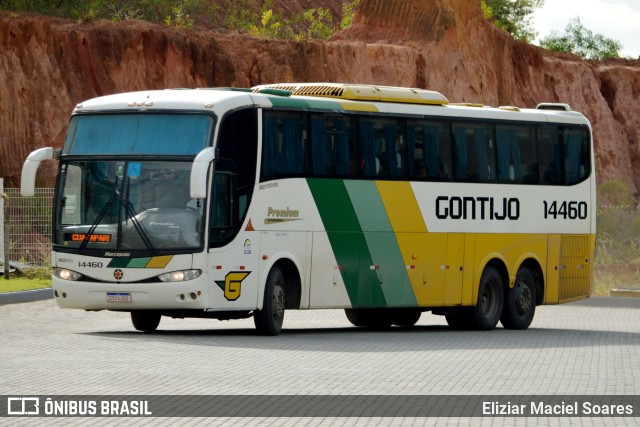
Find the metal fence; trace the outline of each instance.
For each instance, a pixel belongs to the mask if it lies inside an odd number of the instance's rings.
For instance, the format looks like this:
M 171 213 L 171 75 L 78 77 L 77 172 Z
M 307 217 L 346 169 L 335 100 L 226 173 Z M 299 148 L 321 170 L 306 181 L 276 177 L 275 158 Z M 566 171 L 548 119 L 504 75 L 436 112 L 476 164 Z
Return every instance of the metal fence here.
M 34 197 L 22 197 L 18 188 L 2 189 L 2 179 L 0 179 L 0 213 L 0 264 L 6 259 L 16 266 L 51 267 L 51 237 L 53 188 L 37 188 Z M 597 215 L 598 233 L 596 252 L 596 270 L 629 270 L 633 266 L 634 276 L 633 280 L 640 282 L 640 209 L 636 206 L 599 206 Z M 3 246 L 6 252 L 3 259 Z
M 37 188 L 34 197 L 21 197 L 19 188 L 4 189 L 4 210 L 0 214 L 0 227 L 4 219 L 4 240 L 3 245 L 6 251 L 5 258 L 9 260 L 10 264 L 23 266 L 46 267 L 51 267 L 51 235 L 53 188 Z

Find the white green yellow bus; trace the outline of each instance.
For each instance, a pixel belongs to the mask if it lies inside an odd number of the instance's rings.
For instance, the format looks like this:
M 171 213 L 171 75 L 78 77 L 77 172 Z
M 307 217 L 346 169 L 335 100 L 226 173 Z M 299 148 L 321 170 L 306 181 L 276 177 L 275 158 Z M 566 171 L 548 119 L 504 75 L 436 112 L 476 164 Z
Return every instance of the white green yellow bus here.
M 530 109 L 449 103 L 443 95 L 427 90 L 354 84 L 307 83 L 263 85 L 248 89 L 232 88 L 146 91 L 106 96 L 83 102 L 74 109 L 62 150 L 44 148 L 34 151 L 25 162 L 21 183 L 23 195 L 33 194 L 36 171 L 42 159 L 59 159 L 53 222 L 53 293 L 61 308 L 129 312 L 136 330 L 155 331 L 162 316 L 231 319 L 252 317 L 260 334 L 280 334 L 286 309 L 344 309 L 348 320 L 357 327 L 413 326 L 424 311 L 443 316 L 452 328 L 488 330 L 500 323 L 507 329 L 527 329 L 538 306 L 587 298 L 593 288 L 595 231 L 595 170 L 590 122 L 565 104 L 546 103 Z

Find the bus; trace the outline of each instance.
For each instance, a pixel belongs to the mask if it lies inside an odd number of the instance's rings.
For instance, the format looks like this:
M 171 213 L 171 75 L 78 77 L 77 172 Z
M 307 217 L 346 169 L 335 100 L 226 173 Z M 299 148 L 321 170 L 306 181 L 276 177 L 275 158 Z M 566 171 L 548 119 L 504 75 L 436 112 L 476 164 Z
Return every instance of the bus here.
M 76 105 L 62 149 L 42 148 L 32 152 L 22 166 L 21 194 L 33 195 L 37 166 L 45 159 L 58 159 L 52 234 L 52 284 L 55 302 L 62 308 L 129 312 L 135 329 L 148 332 L 156 330 L 162 317 L 231 319 L 252 318 L 259 334 L 279 335 L 286 310 L 344 308 L 348 321 L 361 328 L 413 327 L 424 311 L 443 316 L 452 328 L 480 330 L 529 328 L 538 305 L 563 303 L 590 297 L 594 281 L 595 213 L 595 167 L 590 121 L 564 103 L 543 103 L 532 109 L 450 102 L 439 92 L 412 88 L 326 83 L 283 83 L 244 88 L 154 90 L 104 96 Z

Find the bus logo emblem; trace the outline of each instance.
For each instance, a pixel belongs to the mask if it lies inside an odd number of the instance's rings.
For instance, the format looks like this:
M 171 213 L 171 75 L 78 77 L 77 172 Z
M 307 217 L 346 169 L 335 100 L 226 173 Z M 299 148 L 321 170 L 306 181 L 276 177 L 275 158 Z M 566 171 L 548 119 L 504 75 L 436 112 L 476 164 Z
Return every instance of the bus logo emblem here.
M 214 281 L 224 292 L 224 297 L 229 301 L 235 301 L 240 297 L 241 293 L 241 286 L 242 282 L 251 272 L 229 272 L 225 277 L 225 281 Z
M 122 270 L 120 269 L 116 269 L 114 272 L 114 278 L 117 280 L 121 280 L 123 278 L 124 274 Z

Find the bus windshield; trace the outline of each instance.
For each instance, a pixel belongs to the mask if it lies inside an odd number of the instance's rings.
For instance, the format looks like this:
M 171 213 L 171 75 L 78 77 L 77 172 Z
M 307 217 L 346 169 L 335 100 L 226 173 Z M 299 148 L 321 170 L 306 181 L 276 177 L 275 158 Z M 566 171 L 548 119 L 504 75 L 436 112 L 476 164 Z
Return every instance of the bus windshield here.
M 89 249 L 99 250 L 112 249 L 132 251 L 192 250 L 203 246 L 204 201 L 189 199 L 189 181 L 191 162 L 136 160 L 74 160 L 62 162 L 57 201 L 56 220 L 54 238 L 54 245 L 64 248 Z
M 214 123 L 214 116 L 199 114 L 173 114 L 143 113 L 137 114 L 127 113 L 122 114 L 77 115 L 72 118 L 64 145 L 63 154 L 86 155 L 106 154 L 125 155 L 133 154 L 154 155 L 195 155 L 208 145 Z

